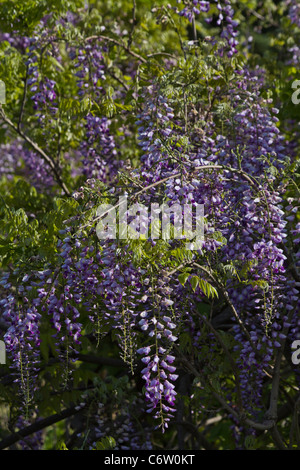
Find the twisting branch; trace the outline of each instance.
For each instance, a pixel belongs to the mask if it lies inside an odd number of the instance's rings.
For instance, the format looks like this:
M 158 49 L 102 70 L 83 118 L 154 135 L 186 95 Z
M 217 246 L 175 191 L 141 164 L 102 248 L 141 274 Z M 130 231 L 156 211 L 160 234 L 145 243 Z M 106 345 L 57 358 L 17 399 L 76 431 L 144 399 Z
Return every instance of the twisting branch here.
M 62 179 L 55 163 L 51 157 L 33 141 L 22 131 L 21 126 L 21 121 L 19 118 L 19 123 L 17 127 L 6 115 L 0 103 L 0 115 L 4 122 L 7 124 L 26 142 L 40 155 L 50 168 L 57 182 L 67 196 L 70 196 L 71 194 L 65 183 L 64 183 Z M 24 97 L 23 100 L 24 102 Z M 23 115 L 23 110 L 22 113 Z

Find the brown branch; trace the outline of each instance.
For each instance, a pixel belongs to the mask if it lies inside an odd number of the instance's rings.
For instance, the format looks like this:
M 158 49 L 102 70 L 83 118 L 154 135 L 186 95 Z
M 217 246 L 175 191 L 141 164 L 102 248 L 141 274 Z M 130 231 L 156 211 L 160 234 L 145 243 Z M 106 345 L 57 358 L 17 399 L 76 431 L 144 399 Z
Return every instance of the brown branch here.
M 273 419 L 266 419 L 261 423 L 254 421 L 240 413 L 230 406 L 222 396 L 215 392 L 213 387 L 210 382 L 208 382 L 211 392 L 214 397 L 222 406 L 227 412 L 236 418 L 239 422 L 259 431 L 264 431 L 274 429 L 275 423 Z M 196 377 L 203 379 L 203 374 L 197 371 L 192 362 L 182 357 L 182 362 L 192 374 Z M 174 348 L 178 351 L 178 348 Z
M 9 125 L 12 129 L 40 155 L 50 168 L 57 182 L 67 196 L 70 196 L 71 194 L 67 187 L 61 178 L 60 174 L 53 159 L 48 155 L 33 141 L 21 130 L 20 125 L 16 126 L 6 115 L 1 105 L 0 106 L 0 115 L 5 123 Z
M 147 55 L 148 58 L 157 57 L 155 56 L 163 55 L 167 57 L 171 58 L 177 61 L 178 61 L 178 57 L 175 56 L 167 52 L 163 51 L 159 51 L 159 52 L 152 53 Z
M 76 414 L 83 410 L 87 405 L 86 403 L 84 407 L 79 407 L 75 405 L 60 412 L 38 421 L 14 433 L 3 439 L 0 443 L 0 451 L 11 446 L 21 440 L 56 423 Z
M 207 268 L 198 264 L 194 262 L 193 265 L 197 267 L 201 270 L 208 275 L 208 276 L 216 285 L 221 291 L 224 296 L 226 301 L 231 309 L 238 323 L 245 334 L 251 345 L 253 348 L 253 343 L 252 343 L 250 335 L 244 324 L 240 318 L 226 290 L 223 285 L 219 282 Z
M 179 420 L 173 422 L 176 424 L 185 427 L 188 432 L 193 436 L 195 437 L 199 444 L 201 446 L 206 450 L 217 450 L 217 448 L 211 443 L 201 434 L 197 428 L 192 422 L 184 421 L 177 421 Z
M 278 418 L 278 399 L 279 395 L 280 375 L 281 363 L 283 356 L 288 330 L 288 327 L 282 329 L 282 333 L 286 336 L 281 343 L 281 348 L 277 349 L 275 363 L 273 370 L 272 387 L 271 391 L 269 408 L 266 413 L 266 417 L 272 419 L 276 422 Z M 291 310 L 288 316 L 288 322 L 290 322 L 293 314 L 295 310 Z M 275 434 L 278 439 L 279 436 L 278 429 Z
M 214 328 L 210 322 L 206 319 L 204 315 L 202 315 L 201 318 L 211 331 L 219 343 L 221 347 L 227 356 L 232 368 L 233 373 L 235 377 L 235 382 L 237 393 L 237 401 L 240 412 L 241 414 L 243 411 L 243 407 L 241 395 L 241 391 L 239 381 L 239 377 L 240 375 L 239 370 L 230 352 L 222 339 L 220 335 Z
M 134 31 L 135 27 L 137 23 L 136 16 L 136 0 L 133 0 L 132 17 L 131 21 L 132 23 L 132 27 L 130 32 L 129 35 L 127 46 L 130 49 L 132 43 Z
M 87 41 L 95 40 L 100 39 L 110 42 L 123 48 L 127 53 L 141 61 L 143 63 L 147 63 L 147 60 L 143 57 L 130 49 L 127 45 L 113 38 L 107 36 L 99 35 L 94 35 L 84 39 Z

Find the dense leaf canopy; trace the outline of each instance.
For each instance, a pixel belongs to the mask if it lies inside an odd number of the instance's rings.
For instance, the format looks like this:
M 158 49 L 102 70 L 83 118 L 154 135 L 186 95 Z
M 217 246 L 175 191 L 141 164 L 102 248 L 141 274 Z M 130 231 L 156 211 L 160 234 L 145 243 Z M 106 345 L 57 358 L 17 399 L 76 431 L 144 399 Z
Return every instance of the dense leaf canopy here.
M 5 0 L 0 2 L 0 429 L 0 449 L 87 450 L 155 450 L 300 449 L 299 419 L 300 349 L 299 289 L 300 285 L 299 151 L 300 137 L 300 6 L 298 0 L 156 0 Z

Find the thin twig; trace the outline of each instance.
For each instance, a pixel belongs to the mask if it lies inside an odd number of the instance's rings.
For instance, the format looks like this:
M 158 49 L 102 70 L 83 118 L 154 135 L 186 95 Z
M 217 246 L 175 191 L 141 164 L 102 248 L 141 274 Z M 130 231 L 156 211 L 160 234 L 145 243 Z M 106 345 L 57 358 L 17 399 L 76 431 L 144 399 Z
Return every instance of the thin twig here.
M 130 32 L 129 35 L 127 46 L 130 49 L 132 43 L 134 31 L 135 27 L 137 23 L 136 16 L 136 0 L 133 0 L 132 17 L 131 21 L 132 23 L 132 27 Z
M 0 103 L 0 115 L 5 123 L 7 124 L 21 137 L 39 154 L 48 165 L 51 169 L 56 181 L 63 190 L 66 195 L 70 196 L 71 194 L 67 187 L 61 178 L 60 174 L 57 168 L 55 163 L 51 157 L 44 152 L 44 150 L 39 147 L 38 144 L 33 141 L 17 126 L 7 117 Z
M 126 52 L 139 60 L 143 63 L 147 63 L 147 60 L 143 57 L 130 49 L 127 45 L 113 38 L 107 36 L 99 35 L 94 35 L 85 39 L 86 41 L 90 41 L 100 39 L 110 42 L 123 48 Z
M 201 318 L 211 331 L 217 340 L 228 358 L 232 368 L 234 374 L 236 379 L 235 383 L 237 391 L 237 400 L 239 408 L 240 413 L 244 412 L 243 411 L 243 406 L 242 402 L 240 386 L 239 381 L 239 377 L 240 375 L 238 367 L 224 342 L 219 334 L 212 325 L 205 317 L 206 316 L 202 315 Z
M 22 122 L 25 106 L 27 94 L 27 85 L 28 75 L 29 65 L 27 65 L 26 68 L 26 74 L 24 82 L 24 88 L 23 95 L 19 117 L 18 124 L 18 130 L 21 131 L 21 128 Z
M 175 56 L 167 52 L 161 51 L 157 52 L 151 54 L 148 54 L 147 57 L 150 58 L 160 55 L 165 55 L 165 56 L 176 60 L 177 61 L 178 61 L 178 57 Z
M 226 171 L 228 171 L 242 175 L 249 183 L 257 189 L 258 183 L 254 180 L 246 173 L 242 170 L 229 167 L 222 165 L 205 165 L 193 168 L 192 171 L 196 171 L 213 169 L 217 170 L 220 169 Z M 143 193 L 160 185 L 172 179 L 177 178 L 181 176 L 181 172 L 178 172 L 171 175 L 153 183 L 147 186 L 142 189 L 131 195 L 131 200 L 136 198 Z M 123 203 L 121 201 L 94 219 L 93 223 L 109 214 L 111 212 L 119 207 Z M 80 228 L 85 229 L 90 224 L 86 224 Z
M 233 313 L 235 318 L 251 344 L 253 346 L 250 335 L 244 324 L 240 318 L 225 288 L 224 287 L 214 276 L 206 267 L 202 266 L 197 263 L 194 262 L 193 265 L 197 267 L 201 270 L 208 275 L 208 276 L 217 286 L 221 291 L 225 298 Z
M 0 443 L 0 451 L 11 446 L 21 440 L 56 423 L 76 414 L 84 409 L 87 405 L 87 404 L 83 407 L 78 407 L 75 405 L 71 407 L 66 409 L 61 412 L 40 420 L 18 431 L 3 439 Z
M 210 389 L 211 387 L 211 392 L 214 397 L 222 406 L 229 414 L 236 418 L 239 422 L 259 431 L 263 431 L 270 430 L 274 428 L 275 424 L 274 420 L 270 419 L 266 419 L 260 423 L 246 417 L 228 404 L 226 400 L 214 390 L 211 384 L 209 383 Z M 183 358 L 183 361 L 182 361 L 194 376 L 203 379 L 203 375 L 199 372 L 189 360 Z

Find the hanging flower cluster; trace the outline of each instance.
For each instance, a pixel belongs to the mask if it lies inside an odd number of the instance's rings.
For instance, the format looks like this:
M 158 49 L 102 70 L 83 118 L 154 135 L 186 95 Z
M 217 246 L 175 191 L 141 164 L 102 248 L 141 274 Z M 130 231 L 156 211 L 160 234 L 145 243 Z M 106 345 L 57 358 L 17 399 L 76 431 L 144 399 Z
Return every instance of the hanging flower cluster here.
M 238 34 L 237 30 L 238 22 L 233 19 L 234 15 L 234 11 L 229 0 L 199 1 L 201 0 L 184 0 L 185 7 L 179 11 L 179 15 L 187 18 L 191 23 L 202 13 L 208 13 L 214 5 L 217 9 L 218 13 L 217 22 L 216 20 L 217 26 L 222 26 L 222 30 L 220 37 L 225 39 L 229 49 L 228 53 L 228 57 L 232 57 L 237 51 L 238 42 L 236 38 Z M 205 20 L 208 23 L 212 22 L 213 18 L 211 17 L 206 17 Z M 223 55 L 222 49 L 218 52 Z M 182 0 L 177 0 L 180 5 Z
M 86 138 L 81 145 L 80 150 L 83 156 L 83 160 L 82 162 L 84 175 L 88 178 L 95 178 L 101 181 L 106 182 L 108 178 L 111 179 L 115 176 L 119 165 L 117 155 L 116 145 L 113 137 L 110 133 L 109 126 L 109 122 L 107 118 L 100 118 L 91 114 L 86 117 Z
M 295 141 L 287 142 L 279 127 L 278 111 L 266 91 L 266 71 L 259 67 L 254 69 L 238 58 L 237 23 L 230 0 L 211 1 L 183 0 L 183 9 L 173 9 L 192 24 L 203 14 L 209 26 L 215 21 L 220 30 L 219 38 L 204 38 L 201 46 L 208 54 L 194 57 L 181 45 L 184 57 L 181 62 L 169 58 L 163 73 L 150 64 L 155 54 L 141 55 L 130 48 L 135 26 L 134 20 L 127 44 L 109 36 L 108 43 L 128 54 L 133 61 L 121 66 L 116 76 L 109 66 L 109 49 L 102 34 L 98 39 L 90 35 L 78 45 L 74 39 L 60 51 L 54 31 L 46 29 L 24 43 L 23 50 L 30 103 L 44 138 L 53 133 L 55 119 L 66 119 L 70 140 L 70 149 L 66 155 L 58 147 L 56 156 L 50 155 L 64 178 L 75 159 L 71 197 L 54 199 L 61 212 L 56 211 L 52 228 L 54 253 L 49 262 L 45 251 L 38 267 L 24 264 L 25 243 L 21 245 L 20 266 L 3 274 L 1 282 L 1 318 L 5 323 L 5 343 L 27 416 L 39 385 L 41 329 L 49 329 L 53 338 L 55 359 L 65 367 L 64 386 L 72 379 L 72 367 L 86 338 L 99 348 L 109 336 L 132 375 L 141 377 L 147 418 L 154 417 L 157 429 L 165 433 L 178 413 L 179 379 L 184 368 L 201 382 L 193 389 L 204 394 L 203 379 L 215 394 L 216 388 L 210 377 L 219 374 L 221 350 L 232 368 L 233 378 L 223 381 L 234 423 L 241 417 L 259 421 L 265 405 L 264 384 L 272 375 L 274 360 L 290 338 L 300 338 L 299 301 L 300 235 L 299 202 L 295 194 L 286 196 L 297 152 Z M 21 146 L 21 137 L 0 146 L 1 175 L 24 177 L 41 192 L 55 193 L 54 175 L 35 149 Z M 122 410 L 109 428 L 109 414 L 98 399 L 99 409 L 94 417 L 92 437 L 87 443 L 92 447 L 110 432 L 117 437 L 117 449 L 151 449 L 150 433 L 143 439 L 127 410 Z M 126 208 L 127 238 L 120 237 L 120 227 L 115 234 L 97 207 L 106 204 L 114 214 L 118 208 L 117 196 L 127 196 L 131 206 Z M 60 72 L 42 73 L 39 51 L 49 45 L 48 53 L 62 74 L 74 74 L 75 97 L 61 97 Z M 187 206 L 192 214 L 202 207 L 204 237 L 199 245 L 189 234 L 183 223 Z M 108 118 L 105 112 L 107 93 L 107 70 L 123 89 L 115 94 L 117 100 L 124 100 Z M 297 3 L 287 2 L 291 22 L 298 25 L 299 13 Z M 134 164 L 123 161 L 122 148 L 131 146 Z M 165 221 L 162 208 L 169 211 L 167 236 L 161 236 Z M 70 24 L 79 29 L 78 17 L 70 15 Z M 99 237 L 99 220 L 108 237 Z M 20 44 L 6 36 L 12 46 L 20 49 Z M 46 218 L 39 215 L 39 225 L 44 228 Z M 5 232 L 3 242 L 15 243 Z M 45 148 L 51 150 L 55 143 L 46 141 Z M 61 65 L 65 59 L 70 68 L 66 71 Z M 256 431 L 250 427 L 249 434 L 254 437 Z M 201 402 L 194 414 L 201 413 Z M 62 156 L 66 165 L 59 168 Z M 195 219 L 190 230 L 195 233 Z M 142 208 L 152 208 L 146 214 Z

